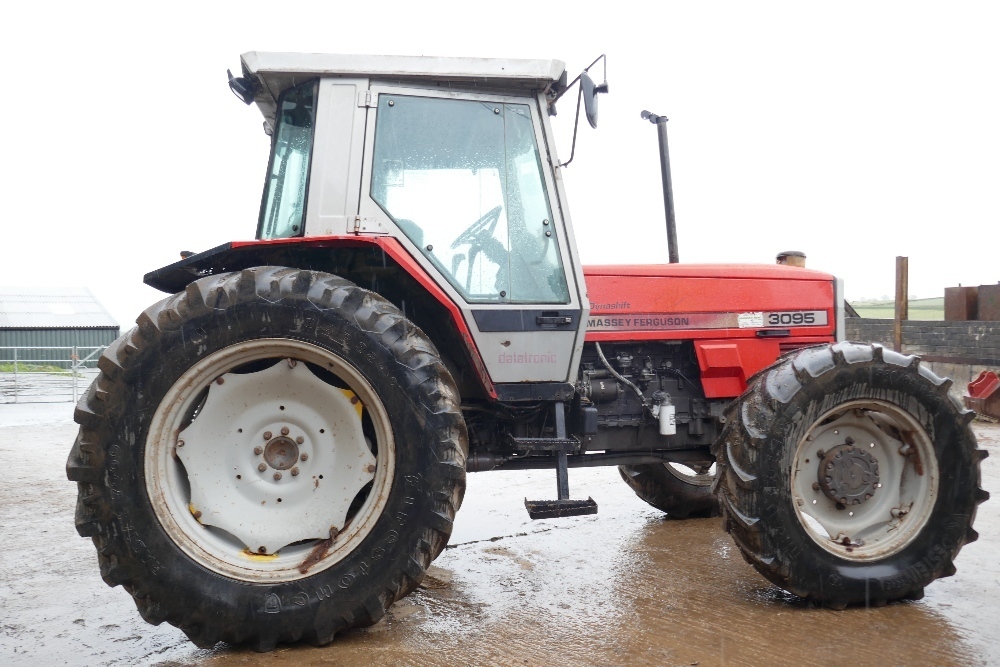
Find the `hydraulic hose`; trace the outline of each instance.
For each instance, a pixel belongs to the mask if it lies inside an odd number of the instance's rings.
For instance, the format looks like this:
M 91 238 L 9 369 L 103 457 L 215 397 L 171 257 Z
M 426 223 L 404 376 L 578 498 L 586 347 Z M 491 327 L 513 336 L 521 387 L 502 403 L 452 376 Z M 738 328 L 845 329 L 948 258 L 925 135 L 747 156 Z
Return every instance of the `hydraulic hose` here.
M 602 363 L 612 376 L 632 389 L 638 397 L 641 404 L 648 409 L 648 402 L 639 387 L 614 370 L 606 358 L 599 343 L 595 341 L 595 348 Z

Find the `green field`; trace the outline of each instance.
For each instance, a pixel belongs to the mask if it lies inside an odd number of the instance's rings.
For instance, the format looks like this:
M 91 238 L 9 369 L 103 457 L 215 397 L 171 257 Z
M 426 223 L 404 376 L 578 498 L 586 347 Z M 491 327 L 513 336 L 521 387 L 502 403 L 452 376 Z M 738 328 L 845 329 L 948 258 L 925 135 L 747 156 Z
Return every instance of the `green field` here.
M 944 297 L 939 297 L 922 299 L 909 299 L 909 307 L 908 320 L 926 320 L 940 321 L 944 320 Z M 858 301 L 850 303 L 862 318 L 875 318 L 890 319 L 894 318 L 894 303 L 891 299 L 887 301 Z
M 17 364 L 16 372 L 23 373 L 54 373 L 69 374 L 70 370 L 53 365 L 36 364 L 24 363 L 22 362 Z M 12 373 L 16 370 L 13 362 L 0 362 L 0 372 Z

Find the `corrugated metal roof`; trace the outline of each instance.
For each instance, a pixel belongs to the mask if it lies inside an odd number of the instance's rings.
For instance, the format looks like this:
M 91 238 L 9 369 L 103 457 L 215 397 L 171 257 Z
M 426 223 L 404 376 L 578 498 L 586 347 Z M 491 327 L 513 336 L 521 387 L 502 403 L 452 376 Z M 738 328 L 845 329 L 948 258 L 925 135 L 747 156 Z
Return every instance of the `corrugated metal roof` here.
M 0 287 L 0 329 L 51 328 L 84 328 L 117 327 L 118 324 L 87 288 L 78 287 L 55 288 L 47 287 Z

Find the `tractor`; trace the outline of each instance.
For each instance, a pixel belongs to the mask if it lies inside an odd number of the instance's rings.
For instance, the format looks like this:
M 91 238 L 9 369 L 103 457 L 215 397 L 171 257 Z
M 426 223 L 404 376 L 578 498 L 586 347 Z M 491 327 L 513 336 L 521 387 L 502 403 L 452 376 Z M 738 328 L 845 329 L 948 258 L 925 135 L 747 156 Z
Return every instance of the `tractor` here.
M 534 520 L 597 513 L 595 500 L 570 498 L 569 469 L 614 465 L 640 499 L 676 518 L 718 514 L 745 559 L 776 586 L 813 603 L 833 608 L 919 598 L 932 580 L 952 574 L 960 547 L 976 539 L 973 523 L 983 492 L 972 416 L 949 395 L 950 384 L 913 357 L 873 344 L 846 341 L 843 284 L 832 275 L 793 265 L 581 265 L 550 121 L 562 96 L 575 93 L 574 146 L 581 113 L 596 128 L 598 96 L 608 90 L 585 70 L 571 82 L 560 61 L 249 52 L 229 87 L 244 103 L 258 105 L 271 146 L 255 240 L 228 242 L 151 272 L 143 280 L 167 294 L 103 353 L 98 376 L 75 409 L 79 432 L 68 458 L 67 477 L 78 484 L 76 530 L 95 544 L 103 580 L 128 591 L 145 621 L 176 625 L 200 648 L 226 642 L 271 651 L 279 641 L 325 644 L 345 629 L 375 624 L 395 601 L 413 591 L 448 541 L 470 471 L 554 469 L 555 498 L 524 501 Z

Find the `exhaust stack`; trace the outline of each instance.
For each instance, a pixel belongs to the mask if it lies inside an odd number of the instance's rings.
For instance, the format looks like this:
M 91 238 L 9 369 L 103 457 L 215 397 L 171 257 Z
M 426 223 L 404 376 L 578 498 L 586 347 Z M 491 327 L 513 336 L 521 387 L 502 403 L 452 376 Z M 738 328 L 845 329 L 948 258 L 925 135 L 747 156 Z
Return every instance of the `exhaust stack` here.
M 661 172 L 668 242 L 669 263 L 679 263 L 676 233 L 674 208 L 666 124 L 669 119 L 665 116 L 660 116 L 645 110 L 641 112 L 641 117 L 657 126 L 659 144 Z

